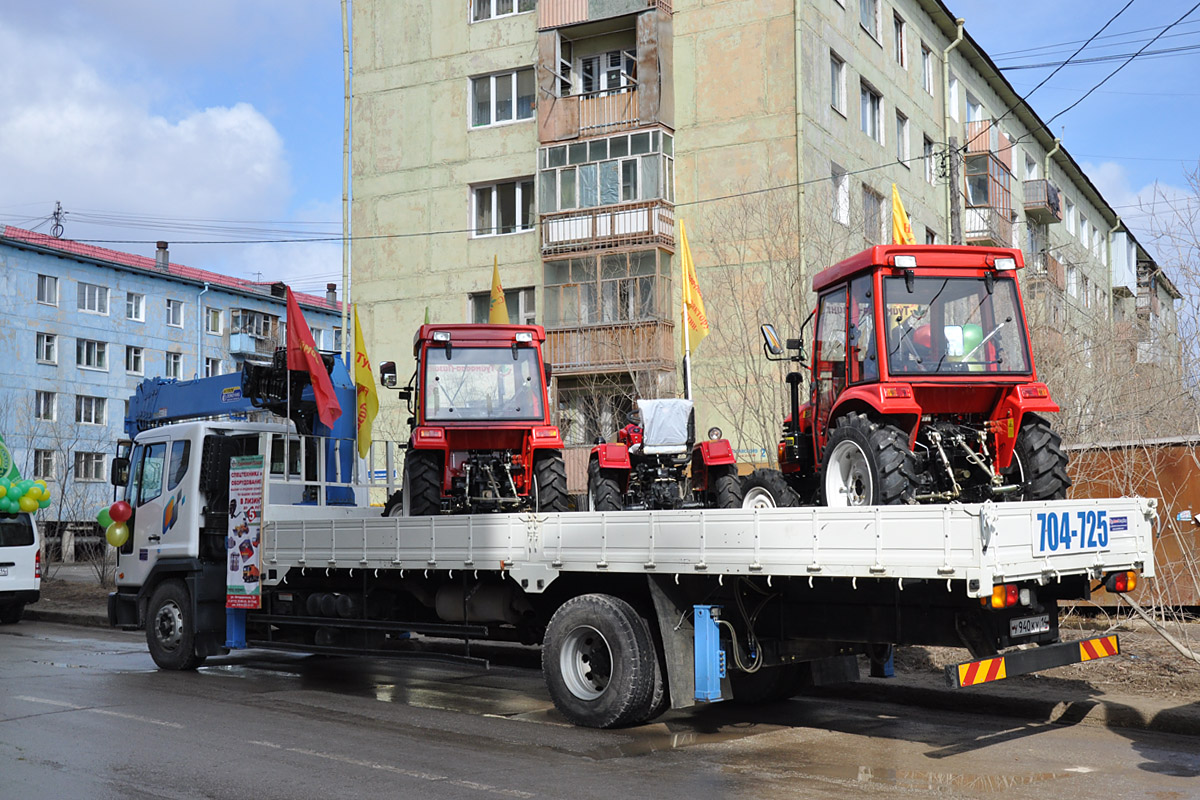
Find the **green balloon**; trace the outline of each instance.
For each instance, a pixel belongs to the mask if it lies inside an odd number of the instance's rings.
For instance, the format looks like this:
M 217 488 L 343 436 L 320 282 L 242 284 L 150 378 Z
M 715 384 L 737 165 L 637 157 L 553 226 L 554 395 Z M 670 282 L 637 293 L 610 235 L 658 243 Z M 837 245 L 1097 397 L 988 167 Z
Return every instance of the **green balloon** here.
M 11 482 L 9 478 L 5 477 L 0 477 L 0 486 L 4 486 L 6 489 L 11 487 Z
M 51 504 L 51 500 L 48 499 L 44 500 L 38 501 L 39 509 L 44 509 L 48 508 Z
M 974 324 L 968 324 L 963 326 L 963 337 L 964 355 L 969 354 L 977 347 L 978 347 L 983 339 L 983 332 L 981 326 Z M 976 353 L 973 358 L 978 358 L 980 354 Z
M 113 522 L 113 521 L 110 515 L 108 507 L 104 507 L 97 515 L 97 521 L 101 527 L 107 529 Z

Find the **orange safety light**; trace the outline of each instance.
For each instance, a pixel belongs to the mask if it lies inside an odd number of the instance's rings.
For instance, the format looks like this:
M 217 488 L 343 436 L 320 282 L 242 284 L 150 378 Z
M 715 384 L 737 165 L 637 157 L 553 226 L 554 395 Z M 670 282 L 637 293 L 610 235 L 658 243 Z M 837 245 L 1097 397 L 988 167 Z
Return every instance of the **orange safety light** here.
M 1137 587 L 1137 571 L 1124 571 L 1109 575 L 1106 580 L 1105 584 L 1105 588 L 1108 592 L 1115 593 L 1124 593 L 1132 591 Z
M 1015 606 L 1019 603 L 1020 597 L 1019 587 L 1015 584 L 994 585 L 991 596 L 981 598 L 981 605 L 995 609 L 1002 609 Z

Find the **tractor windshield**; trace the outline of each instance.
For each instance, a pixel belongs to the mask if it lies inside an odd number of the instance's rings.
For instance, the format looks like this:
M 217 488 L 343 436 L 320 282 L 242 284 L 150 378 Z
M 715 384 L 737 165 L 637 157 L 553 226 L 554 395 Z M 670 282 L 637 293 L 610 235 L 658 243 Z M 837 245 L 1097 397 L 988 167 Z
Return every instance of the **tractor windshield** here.
M 453 347 L 448 354 L 445 348 L 432 345 L 427 351 L 423 390 L 425 419 L 430 422 L 528 420 L 543 420 L 543 377 L 536 350 L 529 348 L 491 347 Z
M 996 277 L 990 282 L 981 277 L 918 277 L 914 278 L 888 277 L 883 280 L 888 371 L 893 374 L 945 374 L 966 373 L 1027 374 L 1031 371 L 1026 329 L 1017 296 L 1016 282 L 1011 277 Z

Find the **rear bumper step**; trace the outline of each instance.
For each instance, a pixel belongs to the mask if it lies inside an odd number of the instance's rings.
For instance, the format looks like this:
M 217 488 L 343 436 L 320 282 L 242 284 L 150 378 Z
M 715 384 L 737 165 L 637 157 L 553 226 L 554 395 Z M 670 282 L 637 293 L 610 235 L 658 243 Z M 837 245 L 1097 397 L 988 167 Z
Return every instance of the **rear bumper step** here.
M 945 666 L 946 682 L 953 688 L 967 687 L 1052 668 L 1118 655 L 1120 651 L 1118 637 L 1113 635 L 1082 640 L 1065 642 L 1024 650 L 1019 650 L 986 659 Z

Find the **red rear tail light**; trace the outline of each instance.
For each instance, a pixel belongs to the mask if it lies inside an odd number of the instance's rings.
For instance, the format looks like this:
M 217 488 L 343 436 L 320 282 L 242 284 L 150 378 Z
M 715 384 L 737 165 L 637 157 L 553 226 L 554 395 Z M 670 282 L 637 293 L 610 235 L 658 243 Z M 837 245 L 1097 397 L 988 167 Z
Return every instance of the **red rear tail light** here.
M 42 577 L 41 573 L 41 569 L 40 550 L 35 554 L 35 578 L 39 579 Z
M 908 398 L 912 397 L 912 391 L 910 387 L 906 385 L 900 385 L 896 386 L 885 386 L 881 387 L 881 394 L 883 398 Z
M 1020 396 L 1027 399 L 1032 398 L 1049 398 L 1049 392 L 1046 386 L 1039 385 L 1032 385 L 1030 386 L 1024 386 L 1020 387 L 1019 392 Z
M 1020 591 L 1017 584 L 994 585 L 991 596 L 981 598 L 981 605 L 995 609 L 1001 609 L 1013 607 L 1019 604 L 1020 600 Z
M 1115 593 L 1124 593 L 1132 591 L 1137 587 L 1137 571 L 1125 571 L 1109 575 L 1106 580 L 1105 587 L 1108 592 Z
M 532 435 L 534 439 L 554 439 L 559 437 L 559 432 L 557 427 L 541 427 L 532 429 Z

